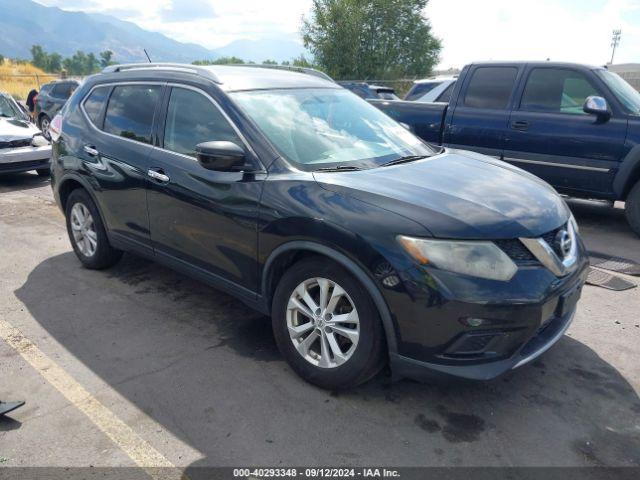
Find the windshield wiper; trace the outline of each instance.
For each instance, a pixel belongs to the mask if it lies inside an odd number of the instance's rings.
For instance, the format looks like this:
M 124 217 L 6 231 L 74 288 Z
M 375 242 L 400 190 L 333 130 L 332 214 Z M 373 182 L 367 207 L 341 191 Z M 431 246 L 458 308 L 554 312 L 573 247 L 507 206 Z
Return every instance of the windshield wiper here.
M 404 156 L 380 165 L 382 167 L 384 167 L 396 165 L 404 163 L 407 163 L 427 158 L 430 156 L 426 155 L 410 155 L 408 156 Z
M 363 169 L 361 168 L 356 166 L 342 165 L 337 165 L 339 166 L 330 167 L 326 167 L 320 168 L 314 171 L 321 172 L 329 172 L 350 171 L 358 171 Z

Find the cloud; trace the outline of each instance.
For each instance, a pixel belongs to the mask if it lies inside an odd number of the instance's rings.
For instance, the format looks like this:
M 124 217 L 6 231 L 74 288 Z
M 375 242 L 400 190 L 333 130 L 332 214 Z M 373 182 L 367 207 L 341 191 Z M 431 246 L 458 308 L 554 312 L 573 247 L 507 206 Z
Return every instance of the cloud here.
M 637 61 L 640 56 L 640 3 L 636 0 L 537 0 L 533 2 L 515 2 L 511 0 L 484 0 L 480 2 L 468 0 L 430 0 L 424 14 L 431 20 L 435 34 L 444 41 L 440 67 L 460 67 L 472 61 L 489 60 L 542 60 L 569 61 L 601 65 L 609 61 L 611 54 L 610 42 L 612 29 L 622 28 L 622 41 L 616 55 L 616 63 Z M 462 7 L 464 14 L 459 15 Z
M 215 12 L 209 0 L 171 0 L 169 5 L 160 10 L 160 16 L 163 21 L 172 23 L 177 22 L 189 22 L 199 20 L 215 18 Z

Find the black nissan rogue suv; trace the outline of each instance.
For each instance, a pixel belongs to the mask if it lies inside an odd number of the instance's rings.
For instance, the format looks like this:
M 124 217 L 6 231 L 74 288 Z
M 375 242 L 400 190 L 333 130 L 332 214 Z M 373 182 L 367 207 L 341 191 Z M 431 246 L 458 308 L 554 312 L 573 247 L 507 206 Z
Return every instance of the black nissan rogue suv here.
M 531 361 L 560 339 L 571 322 L 589 265 L 576 223 L 562 198 L 543 181 L 509 164 L 476 153 L 431 147 L 380 111 L 317 72 L 235 66 L 200 67 L 170 64 L 142 64 L 111 67 L 84 82 L 70 99 L 55 126 L 52 187 L 65 216 L 71 245 L 83 266 L 100 270 L 116 263 L 124 250 L 146 256 L 233 294 L 248 305 L 271 316 L 275 338 L 284 358 L 303 379 L 326 388 L 345 388 L 368 380 L 389 360 L 395 376 L 422 377 L 426 372 L 486 380 Z

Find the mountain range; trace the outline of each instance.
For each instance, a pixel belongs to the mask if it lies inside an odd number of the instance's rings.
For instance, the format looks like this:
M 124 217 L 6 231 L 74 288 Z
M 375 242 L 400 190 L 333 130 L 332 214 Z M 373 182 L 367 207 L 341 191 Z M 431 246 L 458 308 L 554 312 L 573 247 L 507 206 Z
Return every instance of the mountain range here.
M 122 63 L 140 61 L 146 61 L 145 48 L 154 61 L 191 62 L 195 60 L 214 59 L 224 56 L 235 56 L 247 61 L 260 62 L 267 59 L 279 61 L 289 60 L 306 52 L 302 45 L 286 35 L 255 40 L 240 38 L 223 47 L 212 50 L 196 44 L 179 42 L 160 33 L 143 29 L 132 22 L 121 20 L 109 15 L 62 10 L 56 7 L 48 7 L 29 0 L 0 0 L 0 54 L 13 58 L 31 58 L 30 49 L 33 44 L 39 44 L 49 53 L 56 52 L 68 57 L 78 50 L 96 53 L 106 50 L 114 51 L 114 60 Z

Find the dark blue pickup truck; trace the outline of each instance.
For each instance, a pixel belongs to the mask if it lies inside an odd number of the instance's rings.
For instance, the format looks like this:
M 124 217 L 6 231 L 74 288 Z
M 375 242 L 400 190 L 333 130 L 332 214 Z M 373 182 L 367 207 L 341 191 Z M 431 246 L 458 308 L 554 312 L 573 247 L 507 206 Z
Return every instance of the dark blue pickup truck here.
M 640 94 L 616 74 L 604 68 L 574 64 L 547 62 L 528 63 L 492 62 L 471 64 L 464 68 L 455 86 L 448 104 L 374 100 L 370 101 L 395 119 L 409 126 L 415 133 L 428 142 L 454 148 L 472 150 L 498 158 L 529 171 L 551 184 L 561 193 L 578 197 L 626 201 L 626 216 L 633 230 L 640 235 Z

